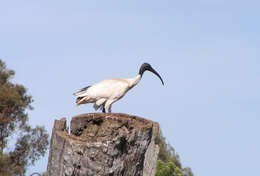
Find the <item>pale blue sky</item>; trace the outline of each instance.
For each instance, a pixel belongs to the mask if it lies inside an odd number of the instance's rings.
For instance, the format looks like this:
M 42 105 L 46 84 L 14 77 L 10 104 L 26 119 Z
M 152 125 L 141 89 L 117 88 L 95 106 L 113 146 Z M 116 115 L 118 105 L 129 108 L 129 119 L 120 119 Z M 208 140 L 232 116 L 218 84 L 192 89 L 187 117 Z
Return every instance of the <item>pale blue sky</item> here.
M 25 85 L 35 101 L 33 105 L 35 109 L 29 112 L 30 122 L 33 126 L 38 125 L 44 125 L 50 134 L 54 120 L 65 116 L 70 120 L 72 116 L 93 111 L 92 105 L 74 106 L 75 98 L 72 93 L 83 87 L 104 79 L 116 77 L 122 78 L 135 77 L 142 62 L 149 62 L 162 76 L 165 82 L 165 86 L 161 85 L 159 79 L 150 73 L 145 73 L 141 82 L 122 99 L 114 104 L 112 111 L 133 114 L 159 122 L 163 132 L 166 137 L 180 155 L 183 165 L 191 167 L 196 176 L 205 176 L 234 175 L 238 176 L 251 175 L 260 175 L 259 165 L 260 161 L 260 68 L 260 20 L 259 1 L 220 0 L 148 1 L 89 1 L 85 0 L 75 1 L 52 1 L 18 0 L 16 1 L 1 1 L 0 8 L 0 57 L 7 63 L 8 67 L 17 71 L 14 81 Z M 29 173 L 36 171 L 42 172 L 47 168 L 47 156 L 29 169 Z

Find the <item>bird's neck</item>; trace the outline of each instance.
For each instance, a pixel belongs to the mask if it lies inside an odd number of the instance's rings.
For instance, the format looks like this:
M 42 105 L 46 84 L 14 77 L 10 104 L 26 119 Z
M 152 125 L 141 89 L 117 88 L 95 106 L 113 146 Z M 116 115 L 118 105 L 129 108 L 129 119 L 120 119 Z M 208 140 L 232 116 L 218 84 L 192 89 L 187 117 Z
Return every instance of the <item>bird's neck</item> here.
M 129 85 L 131 88 L 138 84 L 142 77 L 139 73 L 136 77 L 127 79 L 129 83 Z

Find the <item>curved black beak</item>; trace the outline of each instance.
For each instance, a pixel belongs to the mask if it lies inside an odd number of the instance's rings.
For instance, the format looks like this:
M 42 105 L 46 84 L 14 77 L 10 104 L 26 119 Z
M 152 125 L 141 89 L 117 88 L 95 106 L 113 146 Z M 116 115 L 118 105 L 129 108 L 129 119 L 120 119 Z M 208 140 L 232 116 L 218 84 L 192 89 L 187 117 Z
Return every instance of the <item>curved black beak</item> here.
M 158 76 L 164 86 L 164 82 L 158 72 L 156 72 L 152 67 L 148 67 L 150 68 L 146 69 Z

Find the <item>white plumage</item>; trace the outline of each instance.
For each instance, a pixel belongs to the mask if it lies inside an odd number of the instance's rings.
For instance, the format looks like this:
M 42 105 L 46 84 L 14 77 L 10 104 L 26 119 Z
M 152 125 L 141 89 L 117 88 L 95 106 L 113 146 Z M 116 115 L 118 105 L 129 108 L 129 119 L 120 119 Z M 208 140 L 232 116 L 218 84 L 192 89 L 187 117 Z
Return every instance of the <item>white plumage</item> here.
M 160 76 L 150 65 L 151 64 L 143 63 L 139 71 L 139 73 L 136 77 L 127 79 L 108 79 L 82 89 L 74 94 L 74 95 L 78 97 L 76 101 L 77 105 L 89 103 L 94 103 L 94 107 L 96 111 L 97 110 L 101 108 L 104 113 L 106 108 L 110 113 L 112 104 L 120 99 L 132 88 L 137 84 L 138 84 L 141 79 L 144 72 L 144 71 L 148 70 L 156 74 L 161 80 L 164 85 L 163 81 Z

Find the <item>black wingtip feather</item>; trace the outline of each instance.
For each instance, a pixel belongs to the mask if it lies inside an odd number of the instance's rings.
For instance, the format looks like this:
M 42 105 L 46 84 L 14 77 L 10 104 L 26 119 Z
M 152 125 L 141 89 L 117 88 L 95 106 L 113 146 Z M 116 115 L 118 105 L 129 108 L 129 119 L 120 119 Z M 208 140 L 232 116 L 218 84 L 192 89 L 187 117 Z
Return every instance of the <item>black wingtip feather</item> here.
M 87 87 L 82 88 L 79 92 L 81 91 L 85 91 L 86 90 L 90 87 L 92 86 L 87 86 Z
M 77 103 L 83 98 L 85 97 L 77 97 L 76 102 Z

